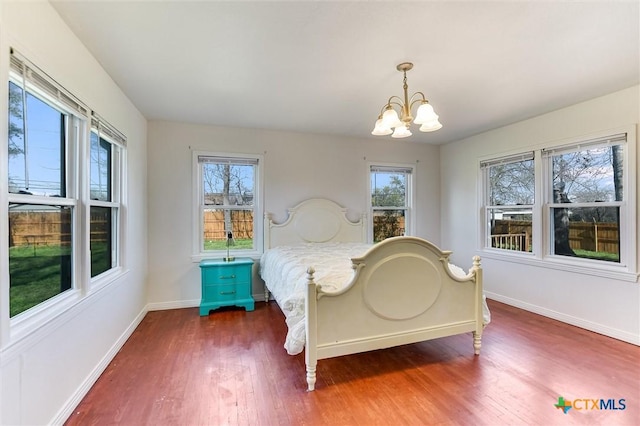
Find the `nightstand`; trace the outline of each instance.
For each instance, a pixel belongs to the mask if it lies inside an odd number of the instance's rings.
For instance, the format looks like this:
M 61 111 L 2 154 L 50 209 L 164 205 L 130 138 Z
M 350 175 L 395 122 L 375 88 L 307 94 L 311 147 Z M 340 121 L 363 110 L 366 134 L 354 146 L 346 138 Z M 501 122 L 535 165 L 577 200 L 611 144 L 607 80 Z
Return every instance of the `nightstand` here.
M 199 311 L 201 316 L 208 315 L 211 310 L 217 309 L 223 306 L 236 306 L 243 307 L 248 311 L 254 311 L 254 301 L 251 294 L 252 288 L 252 272 L 253 260 L 248 258 L 238 258 L 233 261 L 225 261 L 221 259 L 203 260 L 199 264 L 201 272 L 202 297 Z

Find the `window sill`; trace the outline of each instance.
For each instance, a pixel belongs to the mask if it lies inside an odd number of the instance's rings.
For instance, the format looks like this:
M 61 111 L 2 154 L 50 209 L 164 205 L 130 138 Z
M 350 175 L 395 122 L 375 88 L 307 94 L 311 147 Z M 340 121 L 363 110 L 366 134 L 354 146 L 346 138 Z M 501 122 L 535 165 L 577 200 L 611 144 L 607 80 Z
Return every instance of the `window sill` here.
M 589 261 L 552 256 L 541 258 L 529 253 L 506 253 L 496 250 L 484 249 L 481 256 L 484 258 L 522 264 L 549 269 L 553 269 L 580 274 L 589 275 L 611 279 L 636 283 L 639 277 L 638 272 L 629 271 L 627 267 L 620 265 L 611 265 L 596 261 Z
M 4 345 L 3 350 L 11 347 L 11 351 L 17 350 L 19 352 L 23 346 L 34 339 L 39 339 L 48 334 L 46 330 L 56 328 L 65 322 L 68 314 L 77 307 L 86 303 L 90 300 L 95 300 L 96 294 L 109 287 L 128 273 L 128 269 L 119 267 L 100 275 L 92 282 L 89 290 L 85 296 L 81 289 L 72 289 L 58 295 L 10 319 L 10 332 L 9 341 Z
M 191 255 L 191 261 L 194 263 L 198 263 L 203 260 L 208 259 L 218 259 L 223 258 L 227 256 L 227 251 L 213 251 L 209 252 Z M 230 256 L 238 258 L 242 257 L 245 258 L 250 258 L 255 260 L 259 260 L 262 254 L 256 250 L 249 251 L 236 251 L 230 252 Z
M 89 293 L 94 293 L 107 286 L 111 283 L 117 280 L 129 271 L 121 266 L 109 270 L 92 278 L 90 282 Z
M 10 339 L 9 344 L 12 345 L 22 340 L 44 326 L 55 322 L 55 319 L 70 309 L 82 299 L 81 291 L 77 289 L 72 289 L 51 298 L 30 309 L 23 312 L 10 319 Z

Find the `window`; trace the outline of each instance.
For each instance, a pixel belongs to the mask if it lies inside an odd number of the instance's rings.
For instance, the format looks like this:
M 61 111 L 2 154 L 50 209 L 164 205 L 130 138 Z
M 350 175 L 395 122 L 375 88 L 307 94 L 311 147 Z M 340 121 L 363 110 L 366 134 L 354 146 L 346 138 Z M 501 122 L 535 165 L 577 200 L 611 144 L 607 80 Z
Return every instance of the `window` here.
M 261 227 L 262 213 L 260 198 L 260 168 L 261 158 L 257 156 L 231 155 L 220 155 L 201 153 L 194 153 L 196 176 L 195 184 L 198 209 L 196 223 L 198 224 L 194 240 L 196 256 L 226 256 L 227 250 L 235 256 L 242 255 L 248 256 L 256 255 L 262 251 Z
M 532 152 L 480 162 L 483 178 L 484 246 L 488 253 L 525 253 L 533 258 L 572 267 L 636 273 L 636 218 L 635 203 L 628 200 L 635 192 L 635 164 L 628 160 L 635 158 L 635 131 L 631 128 L 626 132 L 613 135 L 605 135 L 586 140 L 577 140 L 565 145 L 540 149 Z
M 389 237 L 411 235 L 411 223 L 412 185 L 411 178 L 414 168 L 410 166 L 370 165 L 370 172 L 371 215 L 372 221 L 371 229 L 373 242 L 379 242 Z
M 119 233 L 120 225 L 120 201 L 122 194 L 122 180 L 124 147 L 126 140 L 120 133 L 94 114 L 90 136 L 89 199 L 89 236 L 90 258 L 90 276 L 95 277 L 118 266 L 119 261 L 118 250 L 120 237 Z
M 74 190 L 78 175 L 72 161 L 77 156 L 86 110 L 79 104 L 62 95 L 57 87 L 37 73 L 27 63 L 12 54 L 9 87 L 9 141 L 8 145 L 9 233 L 10 317 L 15 316 L 74 287 L 73 258 L 75 245 L 74 224 L 78 216 L 78 195 Z
M 549 218 L 550 254 L 598 260 L 620 263 L 621 234 L 626 234 L 625 223 L 621 221 L 625 204 L 624 188 L 625 176 L 624 145 L 626 141 L 626 135 L 619 135 L 603 140 L 596 140 L 565 148 L 543 150 L 543 156 L 546 160 L 546 173 L 549 183 L 546 189 L 546 213 Z
M 89 109 L 43 72 L 17 53 L 12 51 L 8 87 L 8 200 L 9 314 L 12 318 L 27 312 L 38 313 L 55 304 L 58 296 L 67 295 L 85 286 L 81 277 L 95 276 L 112 268 L 118 263 L 115 254 L 118 216 L 121 192 L 122 148 L 114 145 L 103 136 L 99 126 L 94 134 L 89 131 Z M 82 159 L 83 153 L 90 153 L 91 161 L 86 164 Z M 84 256 L 85 247 L 90 248 L 90 256 Z M 85 211 L 91 220 L 84 220 Z M 97 234 L 103 246 L 97 244 Z
M 487 247 L 526 252 L 531 252 L 533 240 L 532 224 L 535 194 L 535 180 L 533 152 L 526 154 L 483 162 L 481 166 L 484 170 L 485 185 L 487 189 L 485 202 L 486 232 L 488 239 L 486 243 Z

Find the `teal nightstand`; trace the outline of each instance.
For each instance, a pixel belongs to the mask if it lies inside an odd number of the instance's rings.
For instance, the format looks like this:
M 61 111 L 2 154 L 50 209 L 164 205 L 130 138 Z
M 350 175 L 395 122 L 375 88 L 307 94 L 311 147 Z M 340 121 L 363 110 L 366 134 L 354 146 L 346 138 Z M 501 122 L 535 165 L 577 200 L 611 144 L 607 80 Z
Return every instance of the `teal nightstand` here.
M 254 311 L 254 301 L 251 294 L 252 288 L 252 272 L 253 260 L 248 258 L 238 258 L 233 261 L 225 261 L 221 259 L 209 260 L 202 260 L 199 265 L 201 269 L 202 298 L 199 311 L 201 316 L 208 315 L 211 310 L 217 309 L 223 306 L 236 306 L 243 307 L 248 311 Z

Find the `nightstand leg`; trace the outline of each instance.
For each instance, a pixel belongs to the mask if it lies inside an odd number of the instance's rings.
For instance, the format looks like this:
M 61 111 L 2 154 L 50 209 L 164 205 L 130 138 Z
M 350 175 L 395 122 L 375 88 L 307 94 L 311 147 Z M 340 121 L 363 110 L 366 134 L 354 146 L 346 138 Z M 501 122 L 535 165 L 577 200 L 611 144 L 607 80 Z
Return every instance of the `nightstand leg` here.
M 244 307 L 246 310 L 247 311 L 252 311 L 256 308 L 255 307 L 254 301 L 250 300 L 252 301 L 247 301 L 243 303 L 236 304 L 236 306 Z

